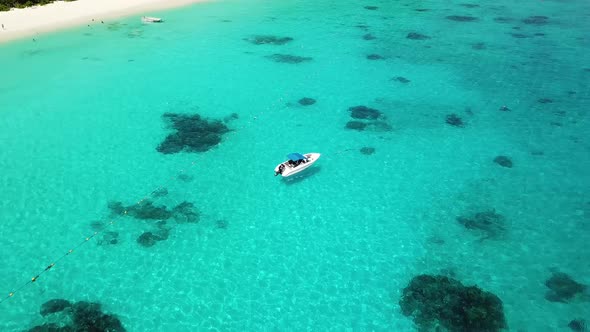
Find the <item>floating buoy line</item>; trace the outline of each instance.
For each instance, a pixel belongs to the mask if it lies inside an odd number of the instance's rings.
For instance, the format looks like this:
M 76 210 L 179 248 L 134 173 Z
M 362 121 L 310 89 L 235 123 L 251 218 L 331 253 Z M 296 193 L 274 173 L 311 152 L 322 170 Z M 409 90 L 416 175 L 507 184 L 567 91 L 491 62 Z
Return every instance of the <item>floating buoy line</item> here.
M 56 265 L 102 233 L 107 231 L 115 224 L 115 220 L 109 220 L 102 228 L 85 237 L 82 241 L 70 247 L 71 248 L 57 258 L 50 261 L 45 268 L 41 270 L 25 282 L 16 287 L 15 287 L 4 296 L 0 298 L 0 304 L 10 299 L 27 287 L 37 282 L 44 274 L 53 269 Z M 281 96 L 268 107 L 267 109 L 247 117 L 244 124 L 236 126 L 236 129 L 245 129 L 256 124 L 260 118 L 269 112 L 268 110 L 276 110 L 290 107 L 286 103 L 286 99 Z M 159 186 L 148 194 L 145 195 L 133 205 L 140 205 L 148 199 L 153 198 L 152 196 L 173 182 L 177 177 L 185 172 L 184 168 L 177 171 L 175 176 L 170 177 L 169 181 Z M 189 167 L 193 167 L 197 164 L 193 160 Z M 175 224 L 168 229 L 171 230 L 175 228 L 178 224 Z M 123 217 L 127 215 L 127 207 L 123 213 Z M 173 200 L 178 204 L 178 199 Z
M 0 299 L 0 304 L 10 299 L 27 287 L 37 282 L 44 274 L 53 269 L 56 265 L 102 233 L 106 231 L 116 223 L 114 220 L 108 220 L 101 229 L 93 232 L 93 233 L 87 236 L 81 241 L 74 245 L 68 250 L 60 256 L 50 261 L 45 268 L 41 270 L 27 281 L 16 287 Z M 167 182 L 153 190 L 135 203 L 135 205 L 140 205 L 145 201 L 150 198 L 171 183 L 172 181 L 177 180 L 178 176 L 185 173 L 184 169 L 180 169 L 175 176 L 170 177 L 169 182 Z M 257 123 L 263 115 L 268 114 L 268 111 L 263 111 L 253 115 L 250 115 L 244 124 L 240 126 L 237 126 L 237 129 L 245 129 Z M 280 97 L 276 103 L 281 105 L 272 105 L 272 109 L 277 110 L 291 107 L 286 102 L 286 98 Z M 349 148 L 337 151 L 331 154 L 336 155 L 355 150 L 355 149 Z M 128 212 L 127 207 L 121 215 L 126 216 Z M 197 164 L 193 160 L 189 167 L 193 167 Z M 173 230 L 178 224 L 175 224 L 168 229 Z M 179 201 L 175 199 L 176 203 Z
M 30 285 L 38 281 L 41 276 L 42 276 L 53 268 L 61 261 L 79 249 L 79 248 L 88 243 L 93 239 L 102 233 L 108 230 L 111 226 L 115 224 L 115 220 L 110 220 L 103 225 L 105 226 L 101 230 L 95 231 L 91 234 L 87 236 L 81 241 L 72 247 L 63 254 L 52 261 L 42 270 L 25 282 L 8 293 L 7 295 L 0 299 L 0 304 L 10 299 L 25 288 Z M 185 173 L 184 169 L 181 169 L 176 176 L 171 177 L 169 182 L 159 186 L 134 204 L 138 206 L 148 199 L 153 198 L 152 196 L 164 188 L 171 184 L 172 181 L 176 180 L 178 176 Z M 125 209 L 122 214 L 122 216 L 127 216 L 129 210 Z M 196 162 L 192 161 L 191 166 L 195 166 Z M 177 224 L 169 228 L 171 230 L 177 226 Z M 178 199 L 173 200 L 177 203 Z

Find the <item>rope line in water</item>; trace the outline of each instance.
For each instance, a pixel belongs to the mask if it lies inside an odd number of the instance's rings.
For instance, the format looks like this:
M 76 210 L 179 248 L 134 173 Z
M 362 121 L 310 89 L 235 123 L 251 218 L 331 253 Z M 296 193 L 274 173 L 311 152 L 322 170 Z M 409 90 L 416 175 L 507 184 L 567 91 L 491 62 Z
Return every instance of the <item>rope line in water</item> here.
M 34 283 L 42 276 L 54 267 L 59 262 L 90 241 L 102 233 L 108 230 L 111 226 L 115 224 L 115 221 L 111 220 L 105 223 L 107 224 L 101 230 L 95 231 L 90 235 L 84 238 L 84 240 L 74 246 L 65 253 L 50 263 L 41 271 L 31 278 L 26 282 L 15 288 L 4 297 L 0 299 L 0 304 L 11 298 L 26 287 Z M 148 194 L 145 195 L 134 204 L 140 205 L 145 201 L 153 197 L 154 195 L 177 179 L 178 175 L 170 177 L 169 181 L 159 186 Z M 238 127 L 238 129 L 245 129 L 257 123 L 261 116 L 262 116 L 269 112 L 262 111 L 256 114 L 248 116 L 246 123 Z M 277 105 L 272 105 L 274 109 L 283 109 L 289 107 L 283 104 L 286 102 L 282 97 L 278 100 L 283 106 L 278 108 Z M 345 152 L 355 150 L 350 148 L 335 152 L 333 155 L 338 155 Z M 181 174 L 185 173 L 184 167 L 176 173 Z M 175 224 L 168 229 L 170 230 L 175 229 L 178 224 Z M 123 213 L 123 217 L 129 213 L 127 209 Z M 190 167 L 195 166 L 195 162 L 192 160 Z M 177 204 L 179 200 L 175 200 Z
M 101 230 L 95 231 L 90 235 L 84 238 L 84 240 L 80 242 L 56 259 L 49 264 L 41 271 L 24 283 L 10 292 L 4 297 L 0 299 L 1 304 L 11 298 L 26 287 L 34 283 L 44 274 L 56 266 L 56 264 L 74 252 L 79 248 L 100 234 L 108 230 L 108 228 L 115 224 L 115 221 L 109 220 Z M 157 187 L 157 189 L 153 190 L 135 203 L 135 205 L 140 205 L 148 199 L 152 198 L 153 195 L 172 183 L 178 176 L 174 176 L 170 177 L 169 181 Z M 127 209 L 123 211 L 123 216 L 127 216 L 128 211 Z M 180 169 L 178 173 L 181 174 L 185 173 L 184 169 Z M 173 225 L 170 230 L 174 229 L 177 225 Z M 195 162 L 191 162 L 191 166 L 195 166 Z

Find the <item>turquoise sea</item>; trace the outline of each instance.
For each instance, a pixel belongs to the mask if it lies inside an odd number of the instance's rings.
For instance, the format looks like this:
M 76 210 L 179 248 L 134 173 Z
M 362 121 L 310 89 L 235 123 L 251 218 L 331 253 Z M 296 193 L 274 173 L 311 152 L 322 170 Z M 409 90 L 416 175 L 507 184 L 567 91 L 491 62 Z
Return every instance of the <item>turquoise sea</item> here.
M 508 331 L 579 331 L 590 328 L 590 170 L 590 2 L 583 0 L 501 1 L 487 2 L 425 1 L 227 0 L 147 14 L 164 17 L 163 24 L 142 24 L 138 15 L 0 45 L 0 300 L 0 331 L 25 331 L 44 324 L 68 325 L 67 311 L 41 316 L 40 306 L 53 299 L 99 303 L 103 313 L 118 318 L 126 331 L 417 331 L 421 327 L 401 310 L 400 299 L 413 277 L 424 274 L 449 278 L 494 294 L 502 301 Z M 211 146 L 181 153 L 160 153 L 157 148 L 174 131 L 166 121 L 178 119 L 188 127 L 197 116 L 230 131 L 206 136 Z M 293 178 L 274 177 L 274 167 L 292 152 L 320 152 L 323 156 L 309 169 Z M 298 103 L 304 97 L 316 100 L 311 106 Z M 442 323 L 430 330 L 445 331 Z M 577 290 L 559 295 L 564 288 Z

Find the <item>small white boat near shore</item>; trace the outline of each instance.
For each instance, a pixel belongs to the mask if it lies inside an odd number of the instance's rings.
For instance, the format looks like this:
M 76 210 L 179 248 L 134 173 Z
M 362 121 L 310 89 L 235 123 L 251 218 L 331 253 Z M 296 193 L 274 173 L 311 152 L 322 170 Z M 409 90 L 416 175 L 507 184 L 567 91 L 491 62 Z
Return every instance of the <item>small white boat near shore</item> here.
M 275 167 L 275 176 L 280 174 L 284 177 L 288 177 L 292 175 L 296 174 L 310 167 L 320 158 L 321 154 L 319 153 L 310 153 L 302 154 L 296 153 L 292 153 L 287 156 L 289 159 Z
M 160 18 L 155 17 L 143 16 L 142 18 L 142 22 L 145 23 L 160 23 L 164 21 Z

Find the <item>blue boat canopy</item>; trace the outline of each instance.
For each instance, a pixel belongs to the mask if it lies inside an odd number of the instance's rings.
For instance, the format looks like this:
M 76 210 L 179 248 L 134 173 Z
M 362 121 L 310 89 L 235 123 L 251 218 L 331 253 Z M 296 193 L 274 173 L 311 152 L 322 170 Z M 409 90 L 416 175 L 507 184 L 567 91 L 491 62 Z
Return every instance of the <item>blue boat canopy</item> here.
M 306 158 L 305 156 L 299 153 L 291 153 L 286 156 L 290 159 L 288 160 L 296 161 L 301 160 L 305 160 Z

